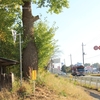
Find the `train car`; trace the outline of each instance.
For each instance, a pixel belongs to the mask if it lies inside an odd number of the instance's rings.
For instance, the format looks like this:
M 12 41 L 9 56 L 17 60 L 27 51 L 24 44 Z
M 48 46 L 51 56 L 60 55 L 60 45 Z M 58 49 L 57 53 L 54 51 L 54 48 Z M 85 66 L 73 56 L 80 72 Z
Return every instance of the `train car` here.
M 78 64 L 73 65 L 71 69 L 72 72 L 70 73 L 74 76 L 84 76 L 85 75 L 84 72 L 84 65 L 81 63 L 76 63 Z

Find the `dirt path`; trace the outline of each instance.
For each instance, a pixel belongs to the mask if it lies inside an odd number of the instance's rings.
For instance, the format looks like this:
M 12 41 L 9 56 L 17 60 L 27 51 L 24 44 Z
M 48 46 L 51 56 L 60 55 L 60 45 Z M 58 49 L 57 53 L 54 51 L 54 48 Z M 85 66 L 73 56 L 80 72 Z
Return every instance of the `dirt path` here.
M 94 98 L 94 100 L 100 100 L 100 92 L 97 92 L 99 91 L 88 89 L 83 87 L 81 88 L 85 88 L 84 89 L 88 94 Z

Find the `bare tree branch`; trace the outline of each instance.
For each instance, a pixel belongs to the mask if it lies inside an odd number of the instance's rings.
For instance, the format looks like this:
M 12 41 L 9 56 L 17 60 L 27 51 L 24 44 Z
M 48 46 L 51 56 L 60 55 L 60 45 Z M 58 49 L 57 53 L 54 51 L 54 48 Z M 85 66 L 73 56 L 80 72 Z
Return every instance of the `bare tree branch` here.
M 33 16 L 33 22 L 37 21 L 39 18 L 38 14 L 37 16 Z

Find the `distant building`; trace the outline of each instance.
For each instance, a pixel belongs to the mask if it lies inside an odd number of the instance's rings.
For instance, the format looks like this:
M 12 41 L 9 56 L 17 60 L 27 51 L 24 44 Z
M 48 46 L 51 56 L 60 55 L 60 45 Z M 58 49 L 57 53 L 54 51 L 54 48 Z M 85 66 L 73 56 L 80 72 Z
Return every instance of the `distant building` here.
M 87 72 L 91 73 L 93 71 L 93 67 L 91 66 L 86 66 L 85 68 L 85 72 Z
M 92 66 L 86 66 L 85 68 L 85 72 L 89 72 L 94 73 L 92 72 L 97 72 L 97 68 L 96 68 Z
M 49 69 L 50 72 L 60 74 L 58 73 L 62 73 L 61 72 L 62 63 L 60 58 L 55 58 L 51 60 L 51 63 Z

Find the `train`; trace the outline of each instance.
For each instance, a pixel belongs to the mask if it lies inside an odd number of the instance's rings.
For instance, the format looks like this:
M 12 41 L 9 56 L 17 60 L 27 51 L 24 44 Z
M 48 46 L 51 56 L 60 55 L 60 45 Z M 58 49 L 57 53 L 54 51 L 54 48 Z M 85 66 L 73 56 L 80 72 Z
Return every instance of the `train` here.
M 82 63 L 78 63 L 74 65 L 72 65 L 71 70 L 71 74 L 74 76 L 85 76 L 84 69 L 84 65 Z

